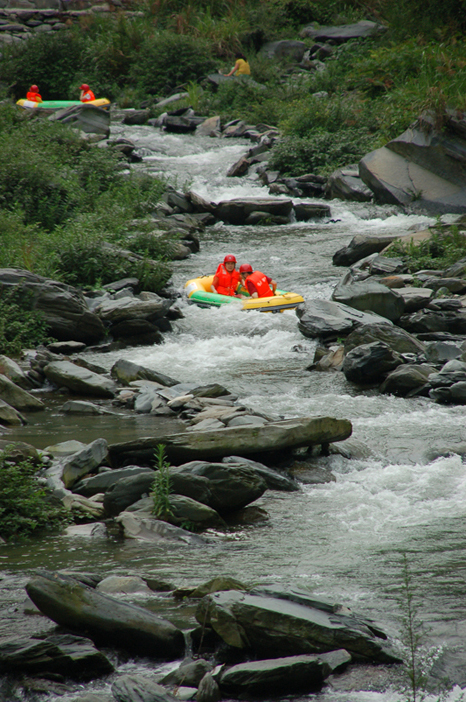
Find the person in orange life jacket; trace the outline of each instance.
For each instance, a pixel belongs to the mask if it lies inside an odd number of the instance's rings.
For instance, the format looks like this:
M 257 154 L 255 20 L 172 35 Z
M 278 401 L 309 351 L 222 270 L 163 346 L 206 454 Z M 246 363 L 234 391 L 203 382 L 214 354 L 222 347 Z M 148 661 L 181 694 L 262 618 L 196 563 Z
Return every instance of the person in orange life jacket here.
M 80 97 L 80 101 L 82 102 L 86 102 L 95 100 L 95 96 L 94 94 L 90 89 L 89 85 L 85 84 L 82 84 L 79 88 L 81 92 Z
M 223 263 L 219 264 L 212 283 L 211 290 L 216 293 L 229 296 L 235 296 L 237 288 L 240 282 L 240 273 L 235 269 L 236 259 L 233 255 L 226 255 L 224 259 Z
M 241 277 L 243 287 L 248 291 L 251 297 L 256 298 L 269 297 L 275 295 L 277 284 L 273 279 L 259 271 L 253 271 L 251 264 L 242 264 L 239 270 Z
M 39 103 L 42 102 L 42 98 L 40 94 L 39 95 L 39 90 L 38 86 L 34 84 L 30 87 L 26 97 L 27 100 Z

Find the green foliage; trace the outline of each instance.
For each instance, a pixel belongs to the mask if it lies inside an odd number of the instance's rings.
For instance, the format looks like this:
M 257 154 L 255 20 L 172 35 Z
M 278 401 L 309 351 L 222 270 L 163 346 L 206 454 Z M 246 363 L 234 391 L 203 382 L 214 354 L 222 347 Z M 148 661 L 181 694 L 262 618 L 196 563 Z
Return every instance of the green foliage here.
M 44 100 L 62 99 L 79 99 L 79 93 L 77 79 L 77 73 L 83 70 L 83 52 L 85 48 L 85 37 L 78 33 L 61 31 L 48 34 L 38 34 L 25 41 L 2 46 L 2 56 L 0 60 L 0 73 L 4 82 L 10 86 L 16 99 L 25 97 L 27 90 L 32 83 L 36 83 L 39 87 Z
M 159 519 L 166 519 L 172 515 L 172 510 L 169 499 L 171 491 L 169 469 L 171 464 L 167 461 L 164 444 L 158 444 L 154 455 L 156 472 L 152 489 L 151 496 L 153 499 L 153 514 Z
M 10 461 L 7 450 L 0 454 L 0 535 L 4 540 L 28 537 L 44 531 L 55 531 L 69 521 L 69 514 L 62 505 L 55 502 L 53 496 L 39 482 L 37 473 L 38 469 L 28 460 L 16 464 Z
M 443 269 L 466 257 L 466 239 L 465 232 L 460 231 L 457 226 L 453 225 L 445 229 L 441 225 L 434 228 L 430 239 L 418 242 L 393 242 L 386 256 L 399 255 L 407 265 L 411 273 L 424 269 Z
M 368 151 L 372 150 L 373 137 L 360 132 L 356 129 L 346 129 L 335 134 L 322 131 L 314 133 L 312 137 L 288 137 L 279 142 L 273 149 L 269 167 L 279 170 L 283 174 L 296 176 L 311 173 L 329 174 L 335 169 L 360 160 Z
M 179 35 L 168 32 L 162 32 L 156 34 L 152 33 L 145 37 L 140 50 L 131 67 L 130 78 L 141 90 L 150 95 L 164 94 L 180 86 L 203 77 L 216 66 L 209 52 L 209 46 L 206 41 L 187 35 Z
M 9 289 L 3 286 L 0 290 L 0 354 L 12 356 L 19 356 L 23 348 L 30 348 L 51 341 L 47 333 L 47 326 L 41 313 L 33 309 L 33 303 L 32 294 L 15 288 Z

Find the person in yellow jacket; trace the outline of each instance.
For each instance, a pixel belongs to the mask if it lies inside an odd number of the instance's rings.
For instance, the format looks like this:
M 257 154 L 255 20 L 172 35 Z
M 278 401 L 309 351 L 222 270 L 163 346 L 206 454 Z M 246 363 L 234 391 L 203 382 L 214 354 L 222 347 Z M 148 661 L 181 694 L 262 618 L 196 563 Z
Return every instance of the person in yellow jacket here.
M 235 65 L 228 74 L 224 74 L 227 78 L 233 75 L 237 76 L 242 75 L 250 75 L 251 73 L 250 67 L 248 62 L 245 56 L 238 52 L 235 56 Z

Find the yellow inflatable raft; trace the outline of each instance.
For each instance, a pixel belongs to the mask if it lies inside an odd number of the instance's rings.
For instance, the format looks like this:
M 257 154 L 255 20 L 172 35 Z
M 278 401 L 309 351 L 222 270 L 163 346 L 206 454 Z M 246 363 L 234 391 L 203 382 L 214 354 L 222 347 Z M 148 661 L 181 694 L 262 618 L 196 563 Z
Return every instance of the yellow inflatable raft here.
M 243 310 L 257 310 L 261 312 L 279 312 L 285 309 L 290 309 L 295 308 L 304 301 L 303 297 L 295 293 L 278 290 L 274 296 L 263 298 L 254 298 L 250 297 L 242 298 L 227 296 L 211 292 L 211 287 L 214 276 L 203 276 L 193 279 L 187 281 L 184 289 L 190 303 L 203 307 L 218 307 L 224 304 L 235 302 L 241 304 Z
M 21 99 L 16 102 L 16 105 L 25 109 L 43 109 L 56 110 L 78 105 L 91 105 L 108 109 L 110 102 L 107 98 L 100 98 L 84 103 L 78 100 L 78 101 L 55 100 L 51 101 L 36 102 L 25 99 Z

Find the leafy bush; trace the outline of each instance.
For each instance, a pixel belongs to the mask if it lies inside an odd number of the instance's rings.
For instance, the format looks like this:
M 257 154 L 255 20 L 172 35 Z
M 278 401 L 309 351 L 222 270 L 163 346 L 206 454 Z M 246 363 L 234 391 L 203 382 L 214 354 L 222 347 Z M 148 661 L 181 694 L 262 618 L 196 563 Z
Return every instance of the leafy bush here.
M 85 47 L 85 37 L 75 32 L 62 32 L 46 34 L 37 34 L 26 41 L 2 46 L 2 56 L 0 60 L 0 71 L 3 81 L 11 86 L 15 99 L 25 97 L 27 90 L 32 83 L 36 83 L 39 87 L 44 100 L 62 99 L 79 99 L 77 75 L 83 68 L 83 54 Z
M 206 41 L 186 35 L 179 35 L 168 32 L 162 32 L 157 34 L 151 34 L 145 38 L 131 68 L 130 78 L 141 90 L 150 95 L 164 94 L 183 84 L 200 79 L 216 67 L 209 51 L 209 45 Z
M 454 225 L 446 229 L 439 226 L 433 229 L 431 238 L 417 243 L 410 242 L 406 244 L 401 242 L 395 242 L 391 245 L 387 256 L 399 255 L 407 265 L 411 273 L 424 269 L 443 269 L 466 257 L 466 239 L 465 232 L 459 231 L 458 227 Z
M 12 356 L 19 356 L 23 348 L 30 348 L 52 340 L 47 333 L 47 326 L 41 313 L 33 309 L 32 296 L 16 288 L 0 288 L 0 354 Z
M 159 519 L 166 519 L 172 515 L 172 509 L 169 498 L 171 492 L 170 477 L 169 472 L 170 464 L 166 457 L 165 448 L 165 444 L 158 444 L 154 453 L 156 471 L 152 488 L 151 496 L 153 500 L 153 514 Z
M 327 175 L 337 168 L 353 163 L 359 160 L 369 151 L 373 149 L 373 137 L 353 129 L 346 129 L 335 134 L 327 132 L 318 132 L 310 137 L 286 137 L 273 148 L 270 163 L 270 167 L 278 170 L 284 174 L 297 176 L 312 173 Z
M 49 531 L 56 530 L 69 521 L 69 514 L 61 504 L 57 504 L 50 492 L 45 489 L 39 482 L 37 474 L 38 469 L 29 459 L 16 464 L 8 460 L 8 450 L 0 453 L 0 536 L 4 539 L 8 539 L 29 537 L 45 530 Z

